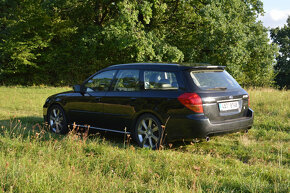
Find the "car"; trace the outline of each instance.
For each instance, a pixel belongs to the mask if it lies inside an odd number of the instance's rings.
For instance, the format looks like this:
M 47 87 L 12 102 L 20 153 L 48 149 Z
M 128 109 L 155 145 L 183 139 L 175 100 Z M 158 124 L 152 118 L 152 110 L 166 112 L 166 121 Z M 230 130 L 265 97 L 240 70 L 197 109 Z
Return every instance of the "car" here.
M 99 71 L 91 76 L 80 85 L 75 85 L 71 91 L 61 93 L 48 97 L 43 107 L 44 119 L 48 124 L 52 132 L 63 134 L 67 133 L 73 124 L 81 127 L 125 134 L 130 134 L 140 147 L 145 147 L 154 149 L 158 148 L 163 141 L 190 140 L 204 138 L 209 139 L 210 136 L 223 134 L 242 130 L 246 131 L 252 127 L 255 112 L 249 107 L 249 95 L 226 70 L 224 66 L 215 66 L 207 64 L 196 64 L 190 65 L 155 63 L 134 63 L 132 64 L 125 64 L 113 65 Z

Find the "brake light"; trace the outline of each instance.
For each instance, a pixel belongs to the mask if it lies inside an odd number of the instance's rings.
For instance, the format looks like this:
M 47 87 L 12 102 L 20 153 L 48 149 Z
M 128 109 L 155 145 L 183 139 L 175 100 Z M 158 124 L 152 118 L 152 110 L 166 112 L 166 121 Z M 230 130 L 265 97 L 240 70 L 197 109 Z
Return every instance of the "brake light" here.
M 248 94 L 248 107 L 250 107 L 250 98 Z
M 194 93 L 185 93 L 181 95 L 178 98 L 179 101 L 185 106 L 189 109 L 195 112 L 199 113 L 203 113 L 203 109 L 201 97 L 198 94 Z

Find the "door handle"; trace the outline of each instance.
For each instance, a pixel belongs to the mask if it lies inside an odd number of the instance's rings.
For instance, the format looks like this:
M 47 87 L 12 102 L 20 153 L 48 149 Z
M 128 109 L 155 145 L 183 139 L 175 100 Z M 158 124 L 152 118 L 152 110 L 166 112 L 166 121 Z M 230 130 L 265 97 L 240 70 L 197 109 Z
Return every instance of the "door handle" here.
M 137 99 L 136 97 L 131 97 L 130 99 L 133 101 Z

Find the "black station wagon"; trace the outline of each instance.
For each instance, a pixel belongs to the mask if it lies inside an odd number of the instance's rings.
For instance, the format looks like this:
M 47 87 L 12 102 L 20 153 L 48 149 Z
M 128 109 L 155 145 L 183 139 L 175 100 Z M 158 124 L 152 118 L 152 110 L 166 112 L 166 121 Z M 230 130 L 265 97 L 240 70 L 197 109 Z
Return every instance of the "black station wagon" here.
M 43 106 L 44 118 L 53 132 L 63 134 L 67 133 L 70 125 L 75 124 L 79 126 L 106 131 L 131 134 L 136 142 L 142 147 L 157 148 L 163 140 L 171 141 L 176 140 L 192 140 L 198 138 L 208 138 L 209 136 L 250 129 L 253 123 L 253 112 L 249 107 L 249 94 L 225 71 L 223 66 L 212 66 L 208 65 L 196 66 L 184 66 L 177 64 L 140 63 L 136 64 L 127 64 L 113 65 L 98 72 L 91 76 L 80 85 L 74 85 L 74 91 L 60 93 L 49 97 Z

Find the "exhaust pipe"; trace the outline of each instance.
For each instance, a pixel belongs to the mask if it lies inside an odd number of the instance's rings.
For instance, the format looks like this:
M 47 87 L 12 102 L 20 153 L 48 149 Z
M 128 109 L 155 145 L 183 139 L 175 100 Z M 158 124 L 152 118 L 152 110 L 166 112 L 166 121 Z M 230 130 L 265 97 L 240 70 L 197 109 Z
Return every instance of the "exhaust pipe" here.
M 207 143 L 208 142 L 210 141 L 210 137 L 207 136 L 205 139 Z
M 242 131 L 243 133 L 247 134 L 248 133 L 248 129 L 246 129 Z

